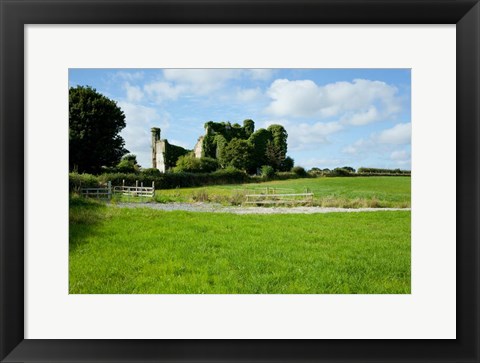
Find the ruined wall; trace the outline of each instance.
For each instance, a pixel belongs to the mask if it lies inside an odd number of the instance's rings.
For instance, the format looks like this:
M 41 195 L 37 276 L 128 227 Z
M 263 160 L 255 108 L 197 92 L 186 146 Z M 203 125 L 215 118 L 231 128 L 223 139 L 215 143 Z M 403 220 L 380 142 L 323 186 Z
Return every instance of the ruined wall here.
M 160 172 L 164 173 L 166 171 L 165 156 L 165 151 L 166 147 L 165 142 L 164 140 L 159 140 L 157 141 L 156 142 L 155 150 L 155 155 L 156 163 L 153 167 L 157 168 Z
M 202 156 L 203 150 L 203 146 L 204 136 L 200 136 L 197 141 L 197 142 L 194 147 L 194 154 L 196 158 L 201 158 Z
M 152 136 L 152 167 L 157 168 L 160 172 L 164 173 L 169 169 L 175 166 L 177 161 L 179 157 L 186 154 L 191 151 L 178 146 L 168 143 L 168 140 L 160 138 L 160 132 L 161 132 L 159 128 L 151 128 Z

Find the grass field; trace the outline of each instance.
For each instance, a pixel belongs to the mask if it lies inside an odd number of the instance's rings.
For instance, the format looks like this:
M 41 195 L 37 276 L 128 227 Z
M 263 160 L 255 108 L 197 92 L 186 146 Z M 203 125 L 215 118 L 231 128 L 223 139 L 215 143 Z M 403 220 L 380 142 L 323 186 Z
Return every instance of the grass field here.
M 411 177 L 339 177 L 337 178 L 306 178 L 281 181 L 275 181 L 257 184 L 252 184 L 217 186 L 210 186 L 198 188 L 189 188 L 162 190 L 156 191 L 156 202 L 178 202 L 207 201 L 228 204 L 238 204 L 242 202 L 244 191 L 259 188 L 286 188 L 295 193 L 302 193 L 307 189 L 315 194 L 313 205 L 327 207 L 344 207 L 349 208 L 372 207 L 387 207 L 408 208 L 411 204 Z
M 166 294 L 175 293 L 186 294 L 223 293 L 246 294 L 278 294 L 283 293 L 342 294 L 357 293 L 380 294 L 399 294 L 410 293 L 410 211 L 314 214 L 304 215 L 239 215 L 216 213 L 163 212 L 144 208 L 132 209 L 108 206 L 74 197 L 70 203 L 69 292 L 73 294 Z M 334 188 L 334 183 L 342 183 L 337 179 L 323 179 L 321 188 Z M 396 185 L 385 183 L 400 194 L 408 194 L 404 184 Z M 340 188 L 339 195 L 355 195 L 354 188 Z M 365 194 L 373 180 L 369 178 L 354 183 L 363 183 Z M 288 181 L 292 186 L 299 181 Z

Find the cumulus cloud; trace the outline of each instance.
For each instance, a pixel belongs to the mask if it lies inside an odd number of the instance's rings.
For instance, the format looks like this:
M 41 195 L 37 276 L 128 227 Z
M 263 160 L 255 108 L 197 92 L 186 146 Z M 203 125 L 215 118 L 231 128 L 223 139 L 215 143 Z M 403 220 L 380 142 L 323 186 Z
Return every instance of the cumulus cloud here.
M 124 85 L 124 87 L 126 91 L 127 101 L 132 102 L 140 102 L 143 98 L 143 93 L 140 87 L 131 85 L 128 81 Z
M 409 151 L 405 150 L 399 150 L 395 151 L 390 154 L 390 158 L 396 165 L 401 167 L 405 166 L 409 166 L 411 162 L 411 154 Z
M 117 78 L 129 81 L 137 81 L 143 79 L 145 75 L 144 72 L 138 71 L 120 71 L 115 73 L 115 77 L 117 77 Z
M 410 153 L 405 150 L 398 150 L 400 151 L 395 151 L 391 153 L 390 158 L 393 160 L 402 160 L 409 159 L 410 157 Z
M 393 144 L 398 145 L 410 143 L 411 139 L 411 123 L 403 123 L 396 125 L 392 128 L 382 131 L 376 138 L 378 142 L 385 144 Z
M 237 92 L 237 100 L 241 101 L 242 102 L 250 102 L 255 101 L 263 97 L 263 95 L 261 89 L 257 87 L 258 88 L 242 89 Z
M 387 119 L 400 111 L 400 100 L 397 95 L 398 90 L 394 87 L 383 82 L 360 79 L 356 79 L 352 82 L 338 82 L 320 86 L 310 80 L 301 80 L 291 81 L 287 79 L 277 79 L 269 87 L 267 94 L 272 100 L 265 111 L 271 115 L 286 117 L 318 117 L 322 118 L 337 117 L 343 124 L 362 125 Z
M 246 71 L 249 77 L 254 80 L 266 81 L 272 78 L 274 74 L 274 69 L 247 69 Z
M 381 131 L 381 132 L 372 134 L 368 139 L 360 139 L 341 150 L 345 153 L 350 154 L 360 153 L 367 150 L 380 150 L 384 151 L 399 145 L 407 145 L 411 143 L 411 123 L 400 123 L 391 128 Z
M 237 78 L 241 75 L 242 70 L 238 69 L 164 69 L 163 74 L 166 81 L 173 82 L 178 85 L 185 91 L 196 94 L 204 95 L 216 90 L 221 89 L 227 81 L 232 79 Z
M 155 82 L 147 84 L 144 87 L 145 92 L 151 97 L 158 103 L 168 100 L 176 100 L 182 92 L 186 90 L 185 86 L 181 86 L 174 85 L 168 82 L 160 81 L 159 82 Z

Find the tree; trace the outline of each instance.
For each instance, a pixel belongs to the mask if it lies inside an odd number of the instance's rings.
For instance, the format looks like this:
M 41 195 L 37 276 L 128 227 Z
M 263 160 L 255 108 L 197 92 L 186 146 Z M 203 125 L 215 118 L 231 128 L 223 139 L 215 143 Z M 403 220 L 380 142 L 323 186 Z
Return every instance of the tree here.
M 245 134 L 246 137 L 248 138 L 253 134 L 255 126 L 254 121 L 250 119 L 247 119 L 243 121 L 243 126 Z
M 287 151 L 287 141 L 288 135 L 285 129 L 282 125 L 275 124 L 271 125 L 266 129 L 272 134 L 272 139 L 273 143 L 277 148 L 282 155 L 282 158 L 285 159 Z
M 292 157 L 287 156 L 284 160 L 282 164 L 281 165 L 280 170 L 283 171 L 290 171 L 294 166 L 294 159 L 290 158 Z
M 124 113 L 117 105 L 115 101 L 109 99 L 90 87 L 79 86 L 69 88 L 69 169 L 81 172 L 96 173 L 100 172 L 102 166 L 112 167 L 119 163 L 122 156 L 129 152 L 124 147 L 125 143 L 119 133 L 126 126 Z
M 280 147 L 273 142 L 274 141 L 268 141 L 267 143 L 265 155 L 267 162 L 267 164 L 272 166 L 275 170 L 280 170 L 283 163 L 285 159 L 283 152 Z
M 355 173 L 355 169 L 349 166 L 345 166 L 341 169 L 344 169 L 352 173 Z
M 136 159 L 136 155 L 132 154 L 127 154 L 122 157 L 120 162 L 118 163 L 116 167 L 117 171 L 124 173 L 132 173 L 139 172 L 140 170 L 140 164 L 139 166 Z
M 220 160 L 221 164 L 225 167 L 230 166 L 242 170 L 250 170 L 252 167 L 252 153 L 253 149 L 251 145 L 248 141 L 242 139 L 234 138 L 223 148 L 222 147 L 220 155 Z
M 307 172 L 306 171 L 303 167 L 299 166 L 296 166 L 292 168 L 292 172 L 298 176 L 301 177 L 305 177 L 307 176 Z
M 248 140 L 253 147 L 252 161 L 255 167 L 259 168 L 260 167 L 267 164 L 268 162 L 266 155 L 267 145 L 271 138 L 271 133 L 264 129 L 259 129 L 250 136 Z

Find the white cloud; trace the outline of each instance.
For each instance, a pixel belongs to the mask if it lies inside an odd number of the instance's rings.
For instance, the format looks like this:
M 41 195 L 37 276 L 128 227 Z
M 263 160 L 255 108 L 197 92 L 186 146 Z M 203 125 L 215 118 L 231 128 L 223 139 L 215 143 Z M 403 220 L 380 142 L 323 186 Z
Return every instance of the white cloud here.
M 272 78 L 274 74 L 274 70 L 272 69 L 248 69 L 247 71 L 250 77 L 254 80 L 266 81 Z
M 127 71 L 120 71 L 115 73 L 115 77 L 125 80 L 130 81 L 137 81 L 143 79 L 145 75 L 144 76 L 144 72 L 139 71 L 135 72 Z
M 407 144 L 411 142 L 411 123 L 403 123 L 396 125 L 392 128 L 385 130 L 381 132 L 376 136 L 376 140 L 380 143 L 387 144 L 394 144 L 396 145 Z
M 127 101 L 132 102 L 138 102 L 142 100 L 144 95 L 140 87 L 131 85 L 129 84 L 131 83 L 127 82 L 123 85 L 127 93 Z
M 368 148 L 372 145 L 373 141 L 371 140 L 360 139 L 358 140 L 352 144 L 344 148 L 343 148 L 342 152 L 346 153 L 347 154 L 356 154 Z
M 411 143 L 411 123 L 402 123 L 396 125 L 393 127 L 371 135 L 368 139 L 360 139 L 347 147 L 343 148 L 342 152 L 349 154 L 355 154 L 367 151 L 380 152 L 386 152 L 399 145 L 407 145 Z M 397 156 L 401 154 L 394 154 Z
M 182 90 L 190 93 L 204 95 L 216 90 L 221 89 L 227 81 L 232 79 L 237 78 L 241 75 L 242 70 L 238 69 L 165 69 L 163 72 L 165 80 L 169 81 L 181 86 Z
M 308 116 L 318 116 L 319 112 L 321 109 L 321 102 L 322 98 L 321 91 L 314 82 L 309 80 L 297 81 L 290 81 L 286 79 L 276 79 L 267 91 L 267 93 L 273 100 L 266 110 L 269 113 L 278 116 L 291 116 L 295 117 Z
M 255 101 L 263 97 L 263 95 L 261 89 L 257 87 L 257 88 L 246 89 L 242 89 L 237 92 L 237 99 L 242 102 L 250 102 Z
M 151 97 L 158 103 L 167 100 L 173 100 L 177 99 L 182 92 L 186 89 L 184 86 L 173 85 L 167 82 L 159 81 L 160 82 L 155 82 L 147 84 L 144 87 L 145 92 Z
M 338 117 L 343 124 L 362 125 L 383 120 L 392 116 L 400 111 L 400 100 L 397 95 L 398 89 L 383 82 L 360 79 L 356 79 L 352 82 L 340 82 L 319 86 L 311 80 L 301 80 L 291 81 L 287 79 L 277 79 L 270 86 L 266 93 L 272 100 L 270 104 L 266 109 L 267 113 L 277 116 L 292 117 Z
M 341 120 L 343 123 L 357 126 L 364 125 L 374 122 L 378 120 L 380 116 L 375 106 L 370 106 L 365 112 L 353 113 L 346 114 Z
M 410 158 L 410 153 L 404 150 L 398 150 L 400 151 L 396 151 L 392 152 L 390 156 L 392 160 L 403 160 L 407 158 Z

